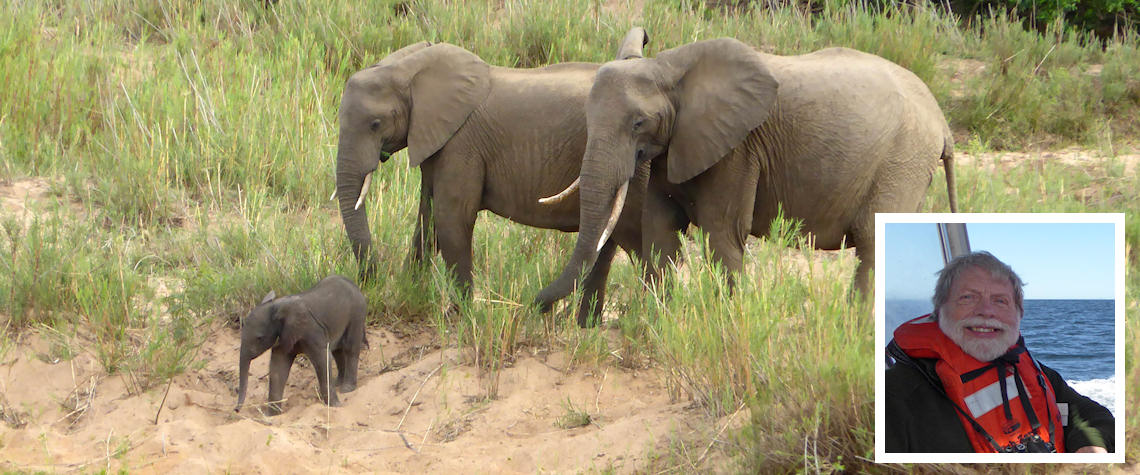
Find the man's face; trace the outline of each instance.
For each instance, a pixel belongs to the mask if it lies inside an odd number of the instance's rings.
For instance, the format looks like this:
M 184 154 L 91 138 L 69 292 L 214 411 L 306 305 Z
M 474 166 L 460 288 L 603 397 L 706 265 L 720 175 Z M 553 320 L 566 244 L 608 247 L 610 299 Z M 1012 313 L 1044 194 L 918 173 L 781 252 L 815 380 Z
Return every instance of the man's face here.
M 1005 353 L 1019 339 L 1021 314 L 1016 305 L 1012 285 L 1007 278 L 993 276 L 987 271 L 977 267 L 967 267 L 962 272 L 951 286 L 948 299 L 939 310 L 939 328 L 966 353 L 980 361 L 990 361 Z

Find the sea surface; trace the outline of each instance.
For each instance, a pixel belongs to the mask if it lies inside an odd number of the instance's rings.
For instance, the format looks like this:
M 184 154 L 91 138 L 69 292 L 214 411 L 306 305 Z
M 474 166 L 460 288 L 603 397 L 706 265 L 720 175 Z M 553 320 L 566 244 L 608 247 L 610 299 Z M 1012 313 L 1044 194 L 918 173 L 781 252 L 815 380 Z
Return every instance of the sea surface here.
M 1078 392 L 1102 404 L 1116 414 L 1115 395 L 1115 304 L 1113 300 L 1026 300 L 1021 330 L 1030 353 L 1039 361 L 1056 371 Z M 932 306 L 929 300 L 887 300 L 885 308 L 887 340 L 897 326 L 911 319 L 930 313 Z

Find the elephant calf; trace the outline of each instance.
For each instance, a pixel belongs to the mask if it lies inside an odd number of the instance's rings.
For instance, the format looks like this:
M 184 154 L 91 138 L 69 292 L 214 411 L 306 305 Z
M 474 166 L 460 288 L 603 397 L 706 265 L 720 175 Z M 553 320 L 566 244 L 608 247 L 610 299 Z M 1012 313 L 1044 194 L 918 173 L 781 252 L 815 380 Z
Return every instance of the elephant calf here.
M 311 361 L 316 371 L 320 398 L 330 406 L 340 406 L 335 390 L 331 387 L 328 376 L 331 372 L 329 354 L 335 360 L 338 371 L 336 386 L 342 392 L 351 392 L 356 388 L 358 361 L 362 347 L 367 344 L 365 337 L 366 299 L 356 285 L 344 277 L 335 275 L 326 278 L 307 291 L 278 299 L 272 291 L 242 320 L 238 399 L 235 412 L 240 411 L 246 396 L 250 362 L 272 347 L 269 374 L 269 390 L 268 415 L 280 414 L 284 388 L 294 359 L 300 353 L 304 353 Z

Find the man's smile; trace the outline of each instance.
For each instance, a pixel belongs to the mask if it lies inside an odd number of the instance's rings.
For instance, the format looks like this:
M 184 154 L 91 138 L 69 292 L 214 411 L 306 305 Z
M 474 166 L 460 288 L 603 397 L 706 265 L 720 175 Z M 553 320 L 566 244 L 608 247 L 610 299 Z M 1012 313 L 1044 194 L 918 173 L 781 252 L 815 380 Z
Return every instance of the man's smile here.
M 984 323 L 978 322 L 972 322 L 966 321 L 960 327 L 965 337 L 973 339 L 984 340 L 996 340 L 1004 337 L 1008 327 L 999 322 L 988 322 Z

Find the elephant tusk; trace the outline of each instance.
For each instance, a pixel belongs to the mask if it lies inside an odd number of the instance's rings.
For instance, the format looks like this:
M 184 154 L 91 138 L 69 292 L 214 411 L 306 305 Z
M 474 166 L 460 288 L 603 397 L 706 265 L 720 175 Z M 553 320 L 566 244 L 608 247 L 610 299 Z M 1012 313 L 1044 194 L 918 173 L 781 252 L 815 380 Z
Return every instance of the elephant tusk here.
M 336 191 L 334 188 L 334 190 L 330 196 L 329 201 L 333 201 L 335 199 L 336 195 Z
M 580 177 L 579 177 L 563 191 L 555 195 L 539 199 L 539 204 L 556 204 L 561 202 L 568 196 L 578 190 L 580 183 Z
M 602 235 L 597 245 L 597 251 L 600 251 L 608 239 L 617 223 L 623 209 L 629 184 L 627 181 L 618 189 L 614 205 Z
M 360 191 L 359 197 L 355 205 L 354 209 L 358 210 L 363 203 L 366 195 L 368 191 L 372 177 L 372 173 L 370 171 L 365 177 L 363 184 Z

